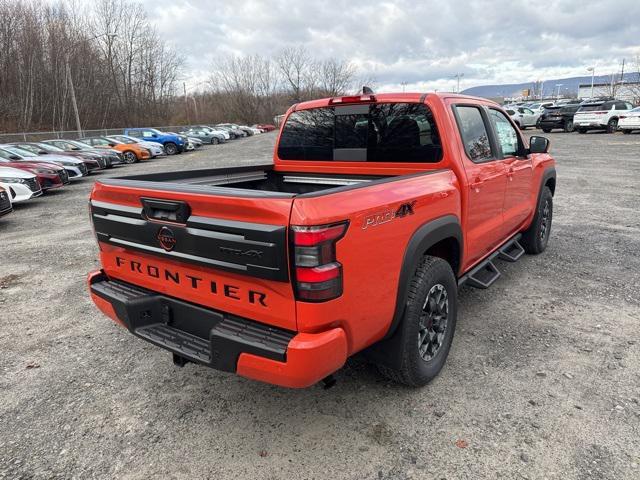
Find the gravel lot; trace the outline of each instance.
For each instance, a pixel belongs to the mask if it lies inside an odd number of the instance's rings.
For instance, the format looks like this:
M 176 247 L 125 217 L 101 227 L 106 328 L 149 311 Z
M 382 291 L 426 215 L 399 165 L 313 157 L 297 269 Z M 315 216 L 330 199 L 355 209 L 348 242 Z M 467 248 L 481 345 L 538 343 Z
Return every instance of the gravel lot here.
M 85 274 L 98 266 L 96 245 L 88 219 L 87 201 L 93 180 L 89 178 L 21 206 L 0 222 L 0 478 L 120 478 L 305 479 L 488 478 L 521 479 L 639 479 L 640 469 L 640 135 L 548 134 L 559 166 L 552 237 L 547 251 L 539 257 L 527 256 L 515 264 L 499 263 L 504 276 L 489 290 L 461 289 L 458 328 L 448 362 L 438 379 L 421 390 L 411 390 L 388 382 L 358 358 L 337 374 L 338 384 L 328 391 L 316 386 L 302 391 L 286 390 L 197 366 L 174 367 L 169 354 L 138 339 L 113 324 L 93 306 L 86 291 Z M 269 162 L 275 135 L 265 135 L 99 174 L 95 178 L 153 171 Z

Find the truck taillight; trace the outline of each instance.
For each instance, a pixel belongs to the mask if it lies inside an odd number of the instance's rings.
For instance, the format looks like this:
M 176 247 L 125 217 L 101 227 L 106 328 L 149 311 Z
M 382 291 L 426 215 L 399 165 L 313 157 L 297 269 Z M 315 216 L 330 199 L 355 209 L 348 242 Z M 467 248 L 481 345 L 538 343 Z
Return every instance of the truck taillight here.
M 316 226 L 292 226 L 293 258 L 296 296 L 299 300 L 316 302 L 329 300 L 339 297 L 342 293 L 342 265 L 337 261 L 335 245 L 345 234 L 348 224 L 344 222 L 335 224 Z

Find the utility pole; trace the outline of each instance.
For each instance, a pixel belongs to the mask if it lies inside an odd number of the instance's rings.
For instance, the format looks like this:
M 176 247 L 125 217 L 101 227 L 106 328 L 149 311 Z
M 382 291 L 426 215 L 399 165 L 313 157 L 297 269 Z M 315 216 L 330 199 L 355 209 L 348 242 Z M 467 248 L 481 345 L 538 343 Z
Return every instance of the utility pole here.
M 460 91 L 460 80 L 463 76 L 464 78 L 464 73 L 458 73 L 453 76 L 457 79 L 457 86 L 456 93 L 459 93 Z
M 189 125 L 190 125 L 189 113 L 188 100 L 186 92 L 186 82 L 183 82 L 183 90 L 185 105 L 185 114 L 188 126 Z
M 69 56 L 68 52 L 65 56 L 65 66 L 71 94 L 72 104 L 74 111 L 77 132 L 79 138 L 82 138 L 82 133 L 80 120 L 74 86 L 69 63 Z
M 594 82 L 595 68 L 594 66 L 586 68 L 588 72 L 589 70 L 592 74 L 591 83 L 591 93 L 590 98 L 593 99 L 594 87 Z
M 404 81 L 400 82 L 400 83 L 402 87 L 402 91 L 403 93 L 405 92 L 405 88 L 407 84 L 407 82 L 405 81 Z

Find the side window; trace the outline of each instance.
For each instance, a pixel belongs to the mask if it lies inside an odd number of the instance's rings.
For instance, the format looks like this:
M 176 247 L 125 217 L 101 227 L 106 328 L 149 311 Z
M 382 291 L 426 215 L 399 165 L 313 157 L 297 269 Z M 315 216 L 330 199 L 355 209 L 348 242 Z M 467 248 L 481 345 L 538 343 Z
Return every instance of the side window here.
M 489 138 L 485 124 L 479 108 L 471 106 L 455 106 L 456 118 L 466 153 L 471 160 L 475 162 L 480 162 L 489 160 L 494 158 L 491 149 Z
M 532 114 L 535 113 L 531 110 L 527 108 L 524 108 L 524 112 L 527 114 Z
M 143 131 L 142 133 L 142 137 L 145 138 L 152 138 L 152 132 L 148 131 Z
M 503 113 L 494 109 L 489 109 L 489 115 L 494 128 L 504 157 L 515 156 L 519 153 L 519 139 L 515 129 Z
M 130 131 L 129 133 L 129 137 L 130 136 L 138 138 L 142 136 L 141 135 L 140 131 Z

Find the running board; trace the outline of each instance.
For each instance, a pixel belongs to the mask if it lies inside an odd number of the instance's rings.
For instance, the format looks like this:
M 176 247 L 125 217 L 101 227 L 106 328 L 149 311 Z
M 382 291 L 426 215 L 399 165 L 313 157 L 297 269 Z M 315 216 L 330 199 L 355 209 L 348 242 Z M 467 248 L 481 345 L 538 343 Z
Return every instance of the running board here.
M 524 248 L 519 244 L 518 239 L 514 239 L 503 246 L 499 251 L 498 258 L 510 262 L 516 262 L 525 252 Z
M 502 275 L 493 261 L 497 258 L 510 262 L 515 262 L 525 253 L 523 248 L 518 241 L 522 236 L 519 234 L 510 239 L 488 257 L 458 280 L 458 286 L 465 284 L 475 288 L 487 289 Z

